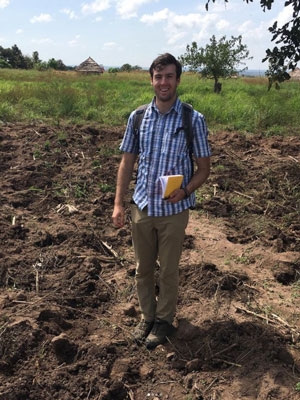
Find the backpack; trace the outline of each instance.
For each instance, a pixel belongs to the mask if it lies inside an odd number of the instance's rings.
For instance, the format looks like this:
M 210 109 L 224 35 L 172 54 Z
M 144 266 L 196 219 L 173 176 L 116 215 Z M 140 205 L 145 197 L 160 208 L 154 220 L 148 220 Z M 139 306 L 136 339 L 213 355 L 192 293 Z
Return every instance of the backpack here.
M 182 119 L 183 127 L 177 129 L 177 131 L 183 129 L 185 133 L 186 140 L 192 167 L 192 177 L 194 173 L 193 150 L 193 139 L 192 116 L 193 108 L 190 104 L 182 102 Z M 146 110 L 149 104 L 145 104 L 138 107 L 133 118 L 133 127 L 135 136 L 139 139 L 139 130 Z

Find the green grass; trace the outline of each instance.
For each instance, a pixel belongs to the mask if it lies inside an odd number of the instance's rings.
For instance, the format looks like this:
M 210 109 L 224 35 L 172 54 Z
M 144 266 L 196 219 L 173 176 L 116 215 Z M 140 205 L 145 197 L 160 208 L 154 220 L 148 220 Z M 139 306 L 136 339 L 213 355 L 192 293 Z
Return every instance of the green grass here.
M 0 69 L 0 120 L 6 122 L 39 121 L 55 123 L 59 125 L 61 121 L 73 123 L 95 123 L 99 125 L 124 126 L 131 111 L 139 105 L 150 102 L 153 93 L 148 72 L 139 72 L 111 74 L 107 72 L 100 76 L 79 75 L 75 72 L 34 71 Z M 286 82 L 281 85 L 281 90 L 267 90 L 267 78 L 242 78 L 222 80 L 222 92 L 216 95 L 213 91 L 213 81 L 199 78 L 196 74 L 184 73 L 178 91 L 181 99 L 192 104 L 195 108 L 204 114 L 211 131 L 222 129 L 259 133 L 267 135 L 282 135 L 299 134 L 300 128 L 300 115 L 298 111 L 300 102 L 300 82 Z

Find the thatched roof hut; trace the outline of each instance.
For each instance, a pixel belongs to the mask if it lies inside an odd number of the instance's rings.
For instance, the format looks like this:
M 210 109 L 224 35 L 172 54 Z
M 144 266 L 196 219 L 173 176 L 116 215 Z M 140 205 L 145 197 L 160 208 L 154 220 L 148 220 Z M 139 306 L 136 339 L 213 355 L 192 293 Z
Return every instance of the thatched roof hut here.
M 300 68 L 295 68 L 295 70 L 290 72 L 289 73 L 290 76 L 292 80 L 300 80 Z
M 84 61 L 78 66 L 74 69 L 78 72 L 88 74 L 99 74 L 104 72 L 104 69 L 103 65 L 100 65 L 95 62 L 90 56 L 89 58 Z

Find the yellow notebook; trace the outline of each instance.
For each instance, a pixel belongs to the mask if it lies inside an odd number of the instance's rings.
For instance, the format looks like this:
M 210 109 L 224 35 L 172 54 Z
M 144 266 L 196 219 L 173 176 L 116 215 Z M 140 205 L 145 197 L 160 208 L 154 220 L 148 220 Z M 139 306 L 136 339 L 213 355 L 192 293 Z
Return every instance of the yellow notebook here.
M 174 190 L 180 188 L 183 181 L 183 175 L 170 175 L 168 176 L 162 176 L 159 178 L 161 183 L 162 189 L 162 198 L 167 199 Z

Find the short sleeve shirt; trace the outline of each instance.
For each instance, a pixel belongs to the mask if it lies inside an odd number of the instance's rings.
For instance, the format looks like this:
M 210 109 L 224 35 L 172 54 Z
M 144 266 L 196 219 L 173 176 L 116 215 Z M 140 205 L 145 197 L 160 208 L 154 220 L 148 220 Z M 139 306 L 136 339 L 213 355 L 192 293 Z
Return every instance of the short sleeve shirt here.
M 155 104 L 155 97 L 148 106 L 146 110 L 140 126 L 139 133 L 134 132 L 133 123 L 133 118 L 136 111 L 132 112 L 129 118 L 124 136 L 120 147 L 120 151 L 139 154 L 137 180 L 133 196 L 133 200 L 141 210 L 147 207 L 148 216 L 167 216 L 179 213 L 195 205 L 195 193 L 193 193 L 187 198 L 173 204 L 162 198 L 162 190 L 159 178 L 160 176 L 181 174 L 184 176 L 183 187 L 187 185 L 191 177 L 192 171 L 192 166 L 182 122 L 182 103 L 178 97 L 170 110 L 164 114 L 160 113 Z M 193 153 L 194 157 L 209 157 L 211 153 L 208 141 L 208 131 L 204 116 L 196 110 L 193 110 L 192 118 L 193 132 Z

